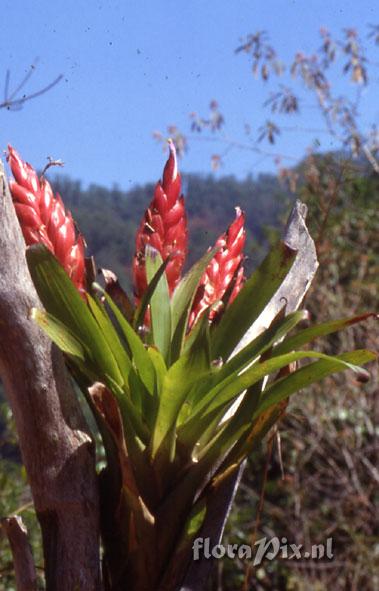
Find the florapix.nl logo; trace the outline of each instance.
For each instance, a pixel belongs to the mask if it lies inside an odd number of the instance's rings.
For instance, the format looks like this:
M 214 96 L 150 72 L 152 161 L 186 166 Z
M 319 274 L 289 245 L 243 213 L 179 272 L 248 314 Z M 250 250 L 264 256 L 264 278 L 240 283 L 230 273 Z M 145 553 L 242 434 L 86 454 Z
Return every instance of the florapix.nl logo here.
M 203 559 L 221 559 L 225 557 L 232 559 L 238 558 L 240 560 L 252 560 L 254 566 L 260 565 L 263 560 L 271 560 L 277 558 L 292 560 L 333 560 L 333 538 L 328 538 L 323 544 L 313 544 L 306 549 L 302 544 L 289 543 L 286 537 L 280 538 L 276 537 L 268 538 L 261 538 L 252 545 L 242 544 L 221 544 L 211 545 L 211 539 L 198 537 L 194 541 L 192 547 L 194 562 Z

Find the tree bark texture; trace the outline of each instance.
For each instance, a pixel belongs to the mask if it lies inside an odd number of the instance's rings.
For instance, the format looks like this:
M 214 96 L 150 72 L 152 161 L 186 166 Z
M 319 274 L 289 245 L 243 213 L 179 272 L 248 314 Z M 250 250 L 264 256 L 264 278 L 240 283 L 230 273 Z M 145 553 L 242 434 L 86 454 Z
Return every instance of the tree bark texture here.
M 98 492 L 93 443 L 65 367 L 62 355 L 36 325 L 28 317 L 30 308 L 42 307 L 31 280 L 25 258 L 25 245 L 14 209 L 1 162 L 0 164 L 0 373 L 14 416 L 22 455 L 32 491 L 36 511 L 41 527 L 45 560 L 46 591 L 98 591 L 101 587 L 100 581 Z

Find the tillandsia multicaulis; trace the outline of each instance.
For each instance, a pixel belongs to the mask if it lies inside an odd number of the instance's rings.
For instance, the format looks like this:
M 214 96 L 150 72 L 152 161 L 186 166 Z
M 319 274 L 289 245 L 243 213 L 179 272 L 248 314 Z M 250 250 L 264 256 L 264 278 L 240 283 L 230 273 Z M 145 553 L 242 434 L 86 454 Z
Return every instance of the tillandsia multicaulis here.
M 90 402 L 106 449 L 107 466 L 101 473 L 102 538 L 104 550 L 104 577 L 111 591 L 175 591 L 180 588 L 190 559 L 193 540 L 206 524 L 215 495 L 227 478 L 236 473 L 243 462 L 283 414 L 283 406 L 292 394 L 334 373 L 350 369 L 359 377 L 368 376 L 361 366 L 376 358 L 376 354 L 364 349 L 333 356 L 307 349 L 307 345 L 319 337 L 334 333 L 374 315 L 370 313 L 303 328 L 300 323 L 309 316 L 305 310 L 288 312 L 284 304 L 258 333 L 248 338 L 250 328 L 270 306 L 292 271 L 297 255 L 296 247 L 280 239 L 251 276 L 243 281 L 244 214 L 237 208 L 236 218 L 212 248 L 181 277 L 187 246 L 187 225 L 174 146 L 170 143 L 170 153 L 161 182 L 156 185 L 153 199 L 138 230 L 133 266 L 136 309 L 125 315 L 104 289 L 95 283 L 82 299 L 54 253 L 54 241 L 41 199 L 41 185 L 30 167 L 13 158 L 15 179 L 12 190 L 29 243 L 41 242 L 27 249 L 27 259 L 31 275 L 45 310 L 33 309 L 31 316 L 63 351 L 75 378 Z M 151 329 L 140 330 L 148 310 Z M 282 370 L 301 360 L 303 365 L 292 372 Z M 23 204 L 32 211 L 30 224 Z M 220 299 L 223 307 L 220 315 L 217 304 Z
M 56 256 L 79 291 L 84 292 L 85 284 L 85 263 L 84 259 L 85 245 L 82 235 L 76 236 L 75 225 L 70 212 L 66 210 L 59 194 L 54 196 L 51 186 L 43 175 L 40 179 L 33 167 L 28 163 L 23 161 L 17 152 L 12 146 L 8 146 L 8 153 L 7 157 L 15 180 L 10 180 L 9 185 L 15 208 L 25 241 L 27 245 L 42 243 Z

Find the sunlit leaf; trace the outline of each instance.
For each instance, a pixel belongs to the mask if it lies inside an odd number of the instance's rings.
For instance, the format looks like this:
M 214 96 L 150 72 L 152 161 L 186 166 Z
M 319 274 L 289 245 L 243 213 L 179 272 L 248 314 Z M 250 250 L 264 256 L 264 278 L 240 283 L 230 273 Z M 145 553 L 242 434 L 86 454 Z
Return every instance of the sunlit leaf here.
M 172 313 L 172 342 L 171 359 L 173 363 L 179 356 L 182 350 L 184 340 L 187 328 L 189 315 L 199 282 L 205 270 L 219 248 L 213 248 L 202 257 L 181 280 L 174 292 L 171 305 Z
M 123 381 L 116 361 L 106 339 L 91 312 L 63 268 L 49 250 L 44 245 L 39 244 L 28 248 L 26 255 L 30 272 L 40 298 L 46 310 L 69 329 L 73 335 L 85 345 L 90 359 L 98 369 L 99 377 L 109 377 L 120 385 Z
M 378 318 L 378 315 L 374 313 L 368 313 L 362 315 L 339 319 L 312 326 L 303 330 L 292 336 L 287 338 L 275 348 L 275 354 L 279 355 L 296 349 L 312 341 L 321 336 L 325 336 L 345 329 L 357 323 L 364 321 L 369 318 L 374 317 Z
M 283 242 L 279 242 L 270 252 L 259 267 L 246 282 L 237 296 L 222 316 L 220 323 L 216 325 L 211 335 L 212 353 L 213 358 L 221 357 L 227 359 L 250 327 L 269 302 L 282 283 L 293 263 L 297 253 Z
M 150 301 L 150 313 L 154 345 L 160 350 L 167 363 L 169 363 L 170 357 L 171 331 L 171 311 L 169 289 L 166 274 L 162 273 L 151 296 Z M 162 267 L 163 261 L 158 251 L 147 244 L 145 251 L 146 265 L 146 273 L 149 284 L 154 280 Z

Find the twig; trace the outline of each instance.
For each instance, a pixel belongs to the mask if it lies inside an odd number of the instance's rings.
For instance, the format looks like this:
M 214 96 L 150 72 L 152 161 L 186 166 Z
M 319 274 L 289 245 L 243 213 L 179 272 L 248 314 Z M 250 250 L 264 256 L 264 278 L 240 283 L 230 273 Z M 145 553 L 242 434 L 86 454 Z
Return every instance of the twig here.
M 275 431 L 276 435 L 276 439 L 278 454 L 280 468 L 281 472 L 281 477 L 283 481 L 285 477 L 282 454 L 281 437 L 280 432 L 278 427 L 276 425 Z
M 31 508 L 34 508 L 34 504 L 33 501 L 29 501 L 17 508 L 17 509 L 13 514 L 13 515 L 17 515 Z
M 379 484 L 379 472 L 377 468 L 364 456 L 360 457 L 361 461 L 366 467 L 369 471 L 374 480 Z
M 36 572 L 31 549 L 27 536 L 27 530 L 20 516 L 13 516 L 1 519 L 1 525 L 7 536 L 10 544 L 13 560 L 16 582 L 17 591 L 37 591 L 37 579 Z
M 25 102 L 41 96 L 50 90 L 60 82 L 63 77 L 62 73 L 50 83 L 36 92 L 29 94 L 25 94 L 17 99 L 17 96 L 23 89 L 28 82 L 35 71 L 38 60 L 36 59 L 24 77 L 14 90 L 10 92 L 10 72 L 8 69 L 5 76 L 4 93 L 4 101 L 0 105 L 0 109 L 5 108 L 9 110 L 18 110 L 22 108 Z
M 295 156 L 287 155 L 281 153 L 266 151 L 260 148 L 256 145 L 238 141 L 228 137 L 229 136 L 208 136 L 192 134 L 186 137 L 190 140 L 201 141 L 213 143 L 222 143 L 226 144 L 232 148 L 237 148 L 243 150 L 251 151 L 255 153 L 274 158 L 281 159 L 290 160 L 297 163 L 298 159 Z
M 48 156 L 48 162 L 45 166 L 41 174 L 41 177 L 43 177 L 48 169 L 53 166 L 64 167 L 64 162 L 60 159 L 54 159 L 50 156 Z

